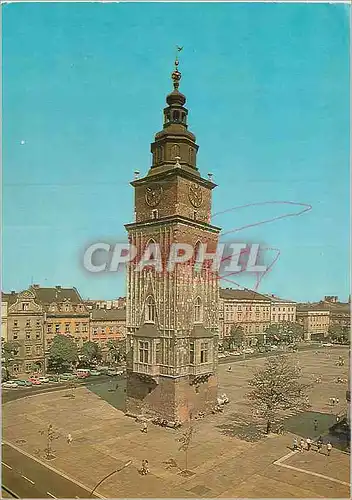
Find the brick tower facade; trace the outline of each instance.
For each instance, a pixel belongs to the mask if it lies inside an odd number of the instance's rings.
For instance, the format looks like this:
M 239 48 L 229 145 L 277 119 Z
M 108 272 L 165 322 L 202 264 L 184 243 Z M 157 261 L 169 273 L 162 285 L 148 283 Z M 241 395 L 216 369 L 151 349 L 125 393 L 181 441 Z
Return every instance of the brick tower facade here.
M 205 243 L 207 252 L 215 254 L 220 228 L 211 225 L 211 194 L 215 184 L 209 179 L 202 178 L 196 166 L 197 146 L 195 136 L 187 128 L 186 97 L 178 90 L 181 77 L 177 58 L 172 76 L 174 89 L 166 98 L 167 106 L 164 110 L 164 121 L 163 130 L 155 135 L 155 141 L 151 144 L 152 166 L 145 177 L 136 179 L 131 183 L 135 191 L 135 222 L 126 225 L 130 242 L 137 250 L 137 258 L 127 268 L 127 380 L 126 413 L 134 415 L 156 415 L 169 421 L 187 421 L 189 417 L 214 405 L 217 397 L 218 331 L 218 317 L 219 286 L 217 271 L 212 270 L 210 261 L 199 264 L 194 257 L 187 262 L 176 264 L 173 269 L 166 269 L 171 247 L 175 244 L 190 244 L 195 249 L 194 256 L 198 255 L 197 249 Z M 140 269 L 140 258 L 147 247 L 158 248 L 162 267 L 150 265 Z

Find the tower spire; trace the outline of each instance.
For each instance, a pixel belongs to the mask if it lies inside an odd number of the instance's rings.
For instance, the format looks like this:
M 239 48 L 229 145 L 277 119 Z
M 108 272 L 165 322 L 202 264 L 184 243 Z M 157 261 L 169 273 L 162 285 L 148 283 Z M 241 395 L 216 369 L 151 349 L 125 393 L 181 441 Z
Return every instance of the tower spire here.
M 178 69 L 179 62 L 178 57 L 178 53 L 182 51 L 184 47 L 176 46 L 176 53 L 175 60 L 174 65 L 175 63 L 175 68 L 171 75 L 171 77 L 173 81 L 173 85 L 175 90 L 178 90 L 180 81 L 182 76 Z

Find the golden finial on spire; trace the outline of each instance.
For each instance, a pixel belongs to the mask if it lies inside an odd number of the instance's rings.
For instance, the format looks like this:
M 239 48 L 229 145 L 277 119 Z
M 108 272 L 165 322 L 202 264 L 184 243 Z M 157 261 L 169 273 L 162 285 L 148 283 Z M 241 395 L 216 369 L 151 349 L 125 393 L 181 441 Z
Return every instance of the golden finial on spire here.
M 174 89 L 177 90 L 178 90 L 180 80 L 182 75 L 181 74 L 178 70 L 179 61 L 178 58 L 178 53 L 183 50 L 183 47 L 177 46 L 176 45 L 176 50 L 175 65 L 175 69 L 172 74 L 171 76 L 173 81 Z

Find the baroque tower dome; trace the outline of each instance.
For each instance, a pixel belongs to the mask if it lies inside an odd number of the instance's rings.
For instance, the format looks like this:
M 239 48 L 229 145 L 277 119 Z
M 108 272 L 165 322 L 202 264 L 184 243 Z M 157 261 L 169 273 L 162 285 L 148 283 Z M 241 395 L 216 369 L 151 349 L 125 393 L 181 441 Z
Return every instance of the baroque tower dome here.
M 163 130 L 159 132 L 155 135 L 155 140 L 151 145 L 151 152 L 153 156 L 151 168 L 148 175 L 152 175 L 164 170 L 178 167 L 189 171 L 196 175 L 199 175 L 196 165 L 196 156 L 198 148 L 195 135 L 188 130 L 187 121 L 188 111 L 184 106 L 186 102 L 186 96 L 179 91 L 179 86 L 182 75 L 178 69 L 179 62 L 176 57 L 174 70 L 171 75 L 174 90 L 166 96 L 167 107 L 164 108 L 163 113 L 164 117 Z

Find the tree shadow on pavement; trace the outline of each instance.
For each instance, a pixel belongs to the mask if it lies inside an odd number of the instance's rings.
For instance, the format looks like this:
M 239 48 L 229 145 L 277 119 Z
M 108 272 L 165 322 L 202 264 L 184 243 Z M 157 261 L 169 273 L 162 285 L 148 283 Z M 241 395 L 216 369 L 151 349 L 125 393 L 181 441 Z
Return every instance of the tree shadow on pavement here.
M 265 437 L 266 435 L 264 432 L 263 427 L 256 422 L 250 419 L 250 417 L 237 413 L 232 413 L 229 417 L 230 421 L 220 425 L 216 426 L 220 431 L 224 435 L 231 437 L 236 437 L 244 441 L 251 442 L 256 442 Z

